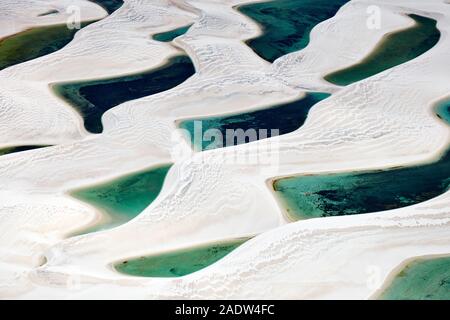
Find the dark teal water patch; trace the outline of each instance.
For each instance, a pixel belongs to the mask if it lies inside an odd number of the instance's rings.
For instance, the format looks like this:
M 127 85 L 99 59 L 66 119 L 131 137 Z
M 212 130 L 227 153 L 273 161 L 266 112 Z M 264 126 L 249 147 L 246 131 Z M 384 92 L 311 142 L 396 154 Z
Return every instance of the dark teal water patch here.
M 243 243 L 249 238 L 243 238 L 220 243 L 216 243 L 159 254 L 158 255 L 146 256 L 121 262 L 114 265 L 115 269 L 120 272 L 129 275 L 145 277 L 180 277 L 200 270 L 210 265 L 224 257 Z
M 122 6 L 124 2 L 121 0 L 89 0 L 101 6 L 107 11 L 109 15 L 111 14 Z
M 349 0 L 278 0 L 267 2 L 250 4 L 238 7 L 239 11 L 248 16 L 260 24 L 263 30 L 263 34 L 257 38 L 249 40 L 246 43 L 260 56 L 270 62 L 286 54 L 305 48 L 309 42 L 310 38 L 310 32 L 317 24 L 334 16 L 340 7 L 345 4 Z
M 49 11 L 39 14 L 38 17 L 46 16 L 51 15 L 57 14 L 60 12 L 57 10 L 49 10 Z
M 293 220 L 332 216 L 359 214 L 405 207 L 425 201 L 440 195 L 448 190 L 450 182 L 450 149 L 436 162 L 417 166 L 358 172 L 331 174 L 308 175 L 283 178 L 274 181 L 273 186 L 276 195 L 286 210 L 288 216 Z M 436 111 L 441 119 L 449 119 L 450 102 L 446 101 L 437 107 Z
M 20 152 L 37 149 L 40 148 L 48 147 L 48 145 L 32 145 L 28 146 L 23 146 L 11 147 L 0 149 L 0 156 L 4 155 L 9 154 Z
M 30 29 L 0 40 L 0 70 L 21 63 L 58 51 L 69 43 L 73 38 L 78 29 L 68 29 L 66 25 L 59 25 L 42 27 Z M 82 28 L 93 22 L 88 22 L 81 24 Z
M 159 68 L 140 73 L 113 78 L 57 84 L 53 86 L 55 93 L 75 108 L 80 114 L 84 120 L 84 125 L 87 130 L 92 133 L 101 133 L 103 129 L 101 118 L 106 111 L 124 102 L 158 93 L 172 88 L 180 84 L 195 73 L 195 69 L 190 59 L 186 56 L 182 55 L 171 58 L 166 64 Z
M 436 20 L 416 15 L 408 15 L 415 21 L 415 25 L 407 29 L 391 33 L 385 36 L 371 54 L 370 54 L 360 62 L 344 69 L 337 71 L 325 76 L 325 80 L 338 85 L 344 86 L 369 77 L 388 69 L 411 60 L 423 54 L 436 45 L 440 38 L 441 33 L 436 26 Z
M 182 35 L 186 33 L 191 26 L 192 25 L 188 25 L 175 29 L 171 30 L 166 32 L 160 33 L 153 35 L 153 39 L 158 41 L 165 42 L 169 42 L 176 38 L 177 37 Z
M 124 223 L 134 218 L 153 202 L 159 194 L 168 171 L 172 165 L 166 165 L 141 172 L 125 176 L 106 183 L 71 191 L 70 195 L 82 201 L 90 204 L 107 214 L 110 220 L 83 231 L 82 234 L 106 229 L 114 227 Z
M 379 299 L 386 300 L 450 300 L 450 257 L 442 257 L 444 258 L 424 259 L 418 259 L 408 264 L 394 279 L 390 285 L 379 297 Z
M 308 113 L 312 106 L 330 96 L 328 93 L 307 93 L 306 96 L 295 101 L 252 112 L 225 116 L 219 116 L 204 118 L 196 120 L 185 120 L 178 125 L 189 132 L 190 138 L 195 150 L 200 151 L 218 148 L 226 146 L 237 145 L 271 137 L 271 136 L 284 134 L 295 131 L 305 122 Z M 205 134 L 209 130 L 217 130 L 221 133 L 222 139 L 213 139 L 209 140 Z M 237 138 L 235 134 L 241 130 L 250 134 L 246 136 L 240 134 L 241 139 Z M 278 130 L 277 134 L 273 134 L 272 129 Z M 201 123 L 201 127 L 195 128 L 200 125 Z

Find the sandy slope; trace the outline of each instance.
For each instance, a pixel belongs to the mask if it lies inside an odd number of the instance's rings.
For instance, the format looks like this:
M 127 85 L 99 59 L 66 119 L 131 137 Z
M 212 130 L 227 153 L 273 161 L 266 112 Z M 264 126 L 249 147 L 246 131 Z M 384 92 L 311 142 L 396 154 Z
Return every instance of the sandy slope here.
M 156 65 L 176 52 L 170 46 L 149 40 L 148 34 L 168 29 L 195 19 L 195 25 L 175 42 L 194 60 L 197 73 L 183 84 L 169 91 L 120 105 L 104 114 L 105 133 L 54 147 L 0 158 L 1 200 L 0 219 L 1 241 L 0 297 L 145 298 L 200 298 L 219 297 L 248 298 L 368 298 L 375 292 L 389 272 L 404 260 L 413 256 L 450 252 L 449 194 L 412 207 L 380 213 L 303 221 L 288 225 L 267 184 L 269 178 L 297 173 L 376 168 L 427 161 L 437 156 L 449 142 L 449 129 L 432 114 L 433 103 L 450 94 L 450 70 L 448 64 L 450 17 L 443 1 L 411 1 L 352 1 L 341 9 L 335 17 L 319 25 L 313 30 L 311 43 L 305 50 L 282 57 L 271 66 L 253 53 L 242 41 L 259 34 L 257 25 L 232 9 L 239 1 L 195 1 L 159 2 L 129 1 L 112 16 L 81 31 L 70 45 L 57 53 L 0 72 L 0 81 L 8 83 L 4 92 L 11 106 L 17 106 L 23 98 L 20 86 L 27 87 L 39 113 L 54 124 L 53 131 L 43 128 L 28 136 L 29 141 L 51 135 L 68 137 L 81 130 L 79 120 L 69 107 L 59 104 L 57 119 L 45 99 L 55 99 L 44 87 L 53 82 L 131 72 Z M 305 125 L 291 134 L 246 145 L 192 155 L 179 153 L 187 144 L 174 134 L 177 120 L 258 108 L 300 96 L 302 88 L 336 92 L 332 97 L 313 108 Z M 175 162 L 160 197 L 136 219 L 115 229 L 64 240 L 64 235 L 95 219 L 95 210 L 63 195 L 64 191 L 158 164 Z M 325 83 L 320 77 L 328 72 L 355 63 L 374 47 L 383 34 L 410 25 L 402 13 L 419 13 L 437 19 L 442 36 L 437 46 L 419 58 L 343 89 Z M 209 241 L 262 233 L 213 266 L 180 279 L 141 279 L 116 274 L 109 265 L 118 260 Z M 364 25 L 368 4 L 379 4 L 383 10 L 381 30 L 370 30 Z M 267 165 L 258 162 L 234 163 L 230 160 L 238 152 L 277 160 Z M 35 128 L 37 115 L 23 108 L 23 124 Z M 100 61 L 97 68 L 80 68 L 90 61 Z M 10 123 L 10 111 L 6 111 L 0 121 Z M 18 133 L 5 139 L 5 144 L 20 137 Z M 102 32 L 104 27 L 120 31 Z M 133 19 L 123 19 L 131 13 Z

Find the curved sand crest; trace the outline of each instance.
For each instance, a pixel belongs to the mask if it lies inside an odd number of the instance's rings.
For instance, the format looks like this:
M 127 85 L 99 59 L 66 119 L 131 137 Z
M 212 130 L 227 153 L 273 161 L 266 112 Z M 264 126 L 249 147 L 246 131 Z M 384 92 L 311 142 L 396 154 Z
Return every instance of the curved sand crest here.
M 212 160 L 230 156 L 231 150 L 217 150 L 204 155 L 207 165 L 190 162 L 201 156 L 178 162 L 172 172 L 160 197 L 138 218 L 123 226 L 112 230 L 63 241 L 47 253 L 50 262 L 32 274 L 31 278 L 39 286 L 30 295 L 44 293 L 49 296 L 67 291 L 66 280 L 80 273 L 82 283 L 96 282 L 105 283 L 98 287 L 79 288 L 68 293 L 73 297 L 85 297 L 99 289 L 105 297 L 106 289 L 116 285 L 121 286 L 121 290 L 110 295 L 125 297 L 132 293 L 144 298 L 147 291 L 142 286 L 156 281 L 164 286 L 167 293 L 151 293 L 151 297 L 180 296 L 176 286 L 182 287 L 190 280 L 139 280 L 108 272 L 104 265 L 122 258 L 211 240 L 263 231 L 284 223 L 279 209 L 264 182 L 269 177 L 301 172 L 359 168 L 372 168 L 429 159 L 440 151 L 448 138 L 448 129 L 431 115 L 431 103 L 449 92 L 446 82 L 422 92 L 416 92 L 417 76 L 446 79 L 448 73 L 443 67 L 442 60 L 449 44 L 444 36 L 439 45 L 418 59 L 342 90 L 339 94 L 314 108 L 304 127 L 294 133 L 273 140 L 280 140 L 280 167 L 266 172 L 255 165 L 227 166 Z M 93 149 L 100 148 L 103 154 L 113 154 L 113 148 L 132 142 L 126 151 L 147 146 L 160 162 L 169 160 L 172 146 L 168 138 L 173 130 L 172 120 L 201 115 L 201 106 L 215 106 L 209 113 L 229 112 L 228 106 L 234 106 L 234 110 L 254 107 L 293 96 L 295 91 L 280 84 L 265 91 L 261 83 L 268 87 L 275 82 L 267 74 L 262 62 L 236 41 L 209 38 L 203 49 L 200 39 L 189 39 L 191 30 L 177 42 L 189 46 L 188 52 L 202 57 L 196 59 L 203 63 L 205 70 L 184 84 L 168 92 L 122 105 L 105 114 L 106 133 L 99 137 L 92 138 L 75 145 L 36 152 L 29 164 L 13 165 L 10 160 L 2 162 L 14 171 L 10 174 L 3 170 L 0 174 L 8 181 L 16 181 L 14 174 L 19 172 L 26 186 L 15 187 L 33 193 L 44 187 L 53 192 L 69 187 L 64 180 L 72 180 L 74 185 L 87 182 L 87 178 L 79 177 L 80 169 L 84 167 L 92 182 L 115 172 L 131 170 L 132 164 L 143 166 L 145 161 L 124 154 L 119 156 L 128 164 L 110 164 L 109 173 L 104 161 L 95 169 Z M 365 219 L 356 217 L 316 220 L 327 227 Z M 232 51 L 238 58 L 244 50 L 243 69 L 233 73 L 231 67 L 234 62 L 241 68 L 240 59 L 223 55 L 219 49 Z M 254 152 L 268 140 L 231 149 Z M 250 91 L 256 100 L 247 99 L 248 105 L 235 106 L 246 91 Z M 426 226 L 429 221 L 418 221 L 418 232 L 433 232 L 437 228 Z M 203 271 L 208 274 L 217 274 L 216 266 L 225 274 L 231 270 L 219 264 Z M 426 204 L 419 204 L 413 208 L 402 209 L 409 217 Z M 338 26 L 345 16 L 338 13 L 337 17 L 325 22 Z M 381 214 L 379 220 L 391 219 L 392 211 Z M 225 276 L 217 289 L 224 288 L 230 278 Z M 352 278 L 350 272 L 339 276 L 339 281 Z M 427 140 L 427 136 L 442 137 L 432 144 Z M 333 253 L 324 254 L 324 262 L 332 261 Z M 250 260 L 238 260 L 244 271 Z M 53 160 L 52 168 L 37 157 Z M 347 251 L 358 261 L 358 255 L 351 252 L 352 245 L 348 244 Z M 152 140 L 150 144 L 136 142 L 135 138 Z M 45 287 L 50 282 L 61 286 L 60 289 Z M 79 150 L 89 146 L 93 151 L 80 154 Z M 299 222 L 285 228 L 301 227 L 306 222 Z M 225 59 L 224 72 L 216 64 Z M 278 265 L 270 258 L 262 264 Z M 252 281 L 242 275 L 243 286 Z M 405 255 L 416 253 L 423 249 L 417 248 L 415 252 L 405 250 Z M 254 257 L 243 247 L 243 256 Z M 301 263 L 301 259 L 293 258 L 291 265 Z M 300 293 L 290 291 L 290 297 L 299 297 Z M 264 235 L 249 242 L 258 244 Z M 439 27 L 448 28 L 441 17 Z M 294 241 L 288 241 L 293 248 L 300 249 Z M 256 98 L 260 93 L 264 99 L 258 104 Z M 362 224 L 363 234 L 371 229 Z M 283 236 L 284 228 L 273 231 Z M 188 106 L 180 102 L 187 95 Z M 164 232 L 150 232 L 165 226 Z M 233 259 L 242 249 L 225 259 Z M 64 170 L 64 176 L 52 174 L 60 171 Z M 307 238 L 306 242 L 314 248 L 315 244 Z M 203 286 L 205 294 L 213 290 Z M 444 245 L 438 245 L 439 249 L 449 249 Z M 190 115 L 189 106 L 196 106 Z M 335 237 L 325 234 L 331 242 Z M 258 64 L 260 73 L 253 71 Z M 342 52 L 336 47 L 331 52 Z M 391 84 L 386 86 L 379 78 Z M 268 242 L 261 240 L 263 248 Z M 47 174 L 47 181 L 40 180 Z M 426 203 L 436 203 L 437 199 Z

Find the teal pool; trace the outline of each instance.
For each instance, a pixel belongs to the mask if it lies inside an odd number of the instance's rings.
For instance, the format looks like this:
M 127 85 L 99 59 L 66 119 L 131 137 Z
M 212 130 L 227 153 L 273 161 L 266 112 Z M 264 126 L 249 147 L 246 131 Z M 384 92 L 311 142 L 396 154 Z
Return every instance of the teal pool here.
M 276 196 L 289 217 L 293 220 L 332 216 L 359 214 L 405 207 L 425 201 L 440 195 L 448 190 L 450 183 L 450 149 L 436 162 L 422 165 L 381 170 L 343 173 L 317 174 L 295 176 L 277 179 L 273 183 L 273 188 Z M 436 111 L 439 117 L 444 120 L 449 119 L 450 102 L 446 101 L 437 106 Z
M 356 82 L 413 59 L 421 55 L 429 50 L 436 45 L 440 38 L 441 33 L 436 26 L 436 20 L 416 15 L 409 15 L 415 22 L 414 26 L 403 30 L 391 33 L 385 36 L 371 54 L 370 54 L 360 62 L 344 69 L 337 71 L 325 76 L 325 80 L 337 85 L 344 86 Z
M 164 180 L 171 165 L 168 165 L 132 174 L 101 184 L 71 191 L 70 196 L 92 205 L 106 214 L 109 220 L 82 232 L 82 234 L 106 229 L 114 227 L 124 223 L 134 218 L 156 199 L 163 185 Z
M 304 97 L 291 102 L 277 105 L 267 108 L 250 112 L 224 116 L 217 116 L 184 121 L 180 122 L 179 127 L 186 130 L 189 134 L 189 138 L 195 150 L 200 151 L 207 150 L 246 143 L 262 139 L 271 137 L 274 129 L 278 130 L 277 135 L 285 134 L 296 130 L 302 126 L 306 119 L 309 111 L 315 104 L 330 96 L 326 93 L 310 92 Z M 208 139 L 205 133 L 209 130 L 217 130 L 221 133 L 222 139 Z M 247 138 L 243 137 L 239 139 L 229 133 L 236 133 L 238 129 L 248 133 L 255 132 L 253 136 L 249 134 Z
M 255 39 L 248 40 L 247 43 L 257 54 L 267 61 L 271 62 L 284 55 L 305 48 L 309 42 L 311 30 L 319 23 L 334 16 L 341 6 L 348 2 L 348 0 L 278 0 L 266 2 L 249 4 L 237 7 L 239 11 L 256 21 L 263 28 L 263 34 Z
M 210 265 L 224 257 L 243 243 L 249 238 L 241 238 L 218 243 L 206 244 L 201 246 L 182 249 L 150 256 L 145 256 L 115 263 L 114 267 L 118 272 L 129 275 L 145 277 L 180 277 L 200 270 Z
M 436 258 L 418 259 L 411 262 L 405 266 L 405 268 L 398 273 L 390 284 L 381 294 L 377 299 L 388 300 L 450 300 L 450 257 Z
M 158 68 L 139 73 L 112 78 L 66 83 L 61 83 L 53 85 L 54 92 L 78 111 L 83 119 L 86 130 L 92 133 L 100 133 L 104 130 L 101 120 L 103 114 L 108 110 L 118 105 L 127 101 L 140 98 L 168 90 L 180 84 L 195 73 L 195 69 L 190 59 L 184 55 L 172 57 L 166 64 Z
M 89 0 L 103 7 L 108 13 L 109 14 L 111 14 L 122 6 L 124 2 L 122 1 L 124 0 Z
M 182 35 L 186 33 L 192 25 L 189 25 L 171 30 L 153 35 L 153 39 L 158 41 L 165 42 L 169 42 L 176 38 L 177 37 Z

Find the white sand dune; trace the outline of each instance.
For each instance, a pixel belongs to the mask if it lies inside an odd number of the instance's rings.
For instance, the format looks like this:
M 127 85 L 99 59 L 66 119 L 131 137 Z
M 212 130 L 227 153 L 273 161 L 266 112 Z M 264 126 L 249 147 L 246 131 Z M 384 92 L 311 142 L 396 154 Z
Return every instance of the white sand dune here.
M 376 292 L 390 272 L 404 260 L 419 255 L 450 253 L 450 233 L 449 194 L 406 208 L 362 215 L 308 220 L 289 224 L 268 185 L 271 178 L 294 174 L 371 169 L 433 161 L 449 144 L 449 128 L 433 114 L 434 103 L 450 95 L 450 67 L 448 63 L 450 14 L 444 1 L 351 1 L 332 18 L 314 27 L 308 48 L 279 58 L 272 65 L 258 57 L 243 41 L 261 33 L 256 24 L 233 9 L 244 1 L 130 1 L 114 14 L 80 31 L 69 45 L 56 53 L 0 71 L 0 102 L 1 144 L 55 142 L 59 146 L 0 157 L 0 262 L 0 297 L 5 298 L 309 298 L 369 298 Z M 125 103 L 106 112 L 103 118 L 104 134 L 87 136 L 77 114 L 51 94 L 50 83 L 131 73 L 157 66 L 178 52 L 174 47 L 150 40 L 149 35 L 192 22 L 196 22 L 187 33 L 175 40 L 176 45 L 187 52 L 195 64 L 196 74 L 182 84 L 166 92 Z M 176 134 L 176 121 L 211 115 L 251 110 L 294 99 L 308 89 L 335 93 L 312 109 L 304 126 L 289 134 L 240 146 L 209 151 L 200 154 L 178 153 L 189 145 Z M 145 168 L 174 161 L 161 194 L 144 212 L 128 223 L 110 230 L 69 238 L 69 234 L 94 222 L 100 216 L 94 209 L 70 198 L 64 192 Z M 439 44 L 420 57 L 345 88 L 334 86 L 320 79 L 323 75 L 361 60 L 385 34 L 412 25 L 405 13 L 416 13 L 436 19 L 442 35 Z M 259 234 L 217 263 L 196 273 L 177 279 L 136 278 L 117 273 L 110 268 L 113 262 L 202 243 Z M 381 28 L 373 31 L 366 27 L 367 5 L 378 5 L 382 10 Z M 265 164 L 260 162 L 232 163 L 236 152 L 278 161 Z

